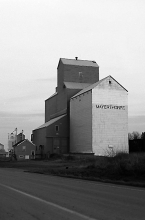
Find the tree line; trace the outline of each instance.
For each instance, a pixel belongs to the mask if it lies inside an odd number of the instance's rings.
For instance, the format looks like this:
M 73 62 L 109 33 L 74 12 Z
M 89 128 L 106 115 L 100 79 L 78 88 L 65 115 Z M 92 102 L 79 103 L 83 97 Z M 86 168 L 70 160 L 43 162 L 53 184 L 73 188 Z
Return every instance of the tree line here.
M 133 133 L 128 133 L 128 136 L 129 140 L 143 139 L 145 139 L 145 132 L 140 133 L 136 131 L 131 132 Z

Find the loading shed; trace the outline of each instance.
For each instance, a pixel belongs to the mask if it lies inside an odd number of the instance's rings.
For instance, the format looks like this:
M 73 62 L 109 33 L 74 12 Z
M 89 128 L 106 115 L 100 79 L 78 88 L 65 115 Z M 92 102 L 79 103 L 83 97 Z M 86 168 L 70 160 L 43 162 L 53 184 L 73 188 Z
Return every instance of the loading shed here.
M 37 148 L 37 156 L 38 158 L 50 156 L 48 155 L 52 154 L 64 154 L 69 152 L 68 146 L 69 144 L 69 139 L 68 141 L 69 134 L 68 130 L 67 115 L 65 114 L 60 116 L 59 116 L 52 119 L 42 125 L 33 131 L 33 142 L 36 144 Z

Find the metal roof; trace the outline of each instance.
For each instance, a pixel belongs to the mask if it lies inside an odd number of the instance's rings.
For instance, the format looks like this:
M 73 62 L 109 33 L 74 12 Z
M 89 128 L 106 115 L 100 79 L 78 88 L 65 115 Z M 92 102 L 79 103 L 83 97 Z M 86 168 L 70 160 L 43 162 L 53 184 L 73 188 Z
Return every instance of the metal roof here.
M 68 65 L 84 66 L 99 67 L 97 63 L 96 62 L 96 61 L 81 60 L 77 59 L 76 61 L 76 59 L 72 59 L 60 58 L 60 60 L 61 60 L 63 64 Z
M 123 86 L 116 81 L 113 77 L 109 75 L 110 76 L 108 76 L 93 84 L 85 88 L 76 94 L 72 97 L 71 98 L 77 97 L 78 96 L 84 93 L 93 89 L 94 88 L 107 78 L 111 78 L 119 84 L 122 88 L 128 92 Z
M 15 147 L 16 147 L 22 143 L 27 141 L 28 142 L 35 146 L 35 144 L 34 144 L 30 141 L 27 139 L 25 139 L 20 141 L 14 145 L 12 146 Z
M 64 82 L 65 87 L 69 89 L 83 89 L 89 86 L 90 85 L 92 84 L 90 83 L 83 83 L 69 82 Z
M 35 129 L 33 130 L 35 130 L 47 127 L 51 125 L 52 124 L 65 116 L 67 115 L 65 114 L 66 115 L 62 115 L 58 117 L 54 118 L 49 121 L 45 123 L 39 127 Z
M 58 93 L 56 91 L 55 93 L 45 100 L 45 101 L 57 95 Z

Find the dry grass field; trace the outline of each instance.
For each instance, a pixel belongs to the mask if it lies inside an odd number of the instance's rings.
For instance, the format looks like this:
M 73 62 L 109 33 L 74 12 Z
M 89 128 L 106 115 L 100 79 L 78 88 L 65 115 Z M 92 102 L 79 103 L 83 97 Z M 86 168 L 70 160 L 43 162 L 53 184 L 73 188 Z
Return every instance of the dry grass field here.
M 36 160 L 14 161 L 10 160 L 10 158 L 2 159 L 0 161 L 0 168 L 14 168 L 21 169 L 26 172 L 31 172 L 48 175 L 55 175 L 76 178 L 86 179 L 96 181 L 110 182 L 120 184 L 124 184 L 136 186 L 140 186 L 145 187 L 145 154 L 133 154 L 129 155 L 124 153 L 120 153 L 113 157 L 107 157 L 87 156 L 83 156 L 79 155 L 75 156 L 70 155 L 62 156 L 54 155 L 50 158 L 46 160 Z

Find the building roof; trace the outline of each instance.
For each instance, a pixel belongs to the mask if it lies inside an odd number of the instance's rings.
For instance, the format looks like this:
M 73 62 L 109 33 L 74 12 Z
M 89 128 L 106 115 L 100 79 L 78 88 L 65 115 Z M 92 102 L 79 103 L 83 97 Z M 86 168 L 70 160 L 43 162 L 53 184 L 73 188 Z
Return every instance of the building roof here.
M 81 60 L 77 59 L 72 59 L 60 58 L 59 63 L 60 63 L 61 60 L 63 64 L 68 65 L 84 66 L 97 67 L 99 67 L 97 63 L 96 62 L 96 61 Z M 59 64 L 57 65 L 59 66 Z
M 35 146 L 35 144 L 34 144 L 27 139 L 23 139 L 25 140 L 22 140 L 18 142 L 14 145 L 12 146 L 15 147 L 16 147 L 22 143 L 26 141 L 30 142 L 31 144 Z
M 83 89 L 89 86 L 90 85 L 92 84 L 90 83 L 84 83 L 70 82 L 64 82 L 65 87 L 68 89 Z
M 45 101 L 57 95 L 58 93 L 56 91 L 55 93 L 45 100 Z
M 20 141 L 13 145 L 13 147 L 15 147 L 19 144 L 25 140 L 20 140 Z
M 63 115 L 62 115 L 58 117 L 52 119 L 42 125 L 35 129 L 33 130 L 35 130 L 47 127 L 49 126 L 60 119 L 66 116 L 66 114 L 65 114 Z
M 85 88 L 76 94 L 72 97 L 71 98 L 77 97 L 78 96 L 93 89 L 94 88 L 107 78 L 111 78 L 119 84 L 122 88 L 128 92 L 123 86 L 116 81 L 113 77 L 109 75 L 110 76 L 108 76 L 93 84 L 92 84 L 89 86 Z
M 64 109 L 56 113 L 50 115 L 50 119 L 52 119 L 63 115 L 67 113 L 67 108 L 64 108 Z

